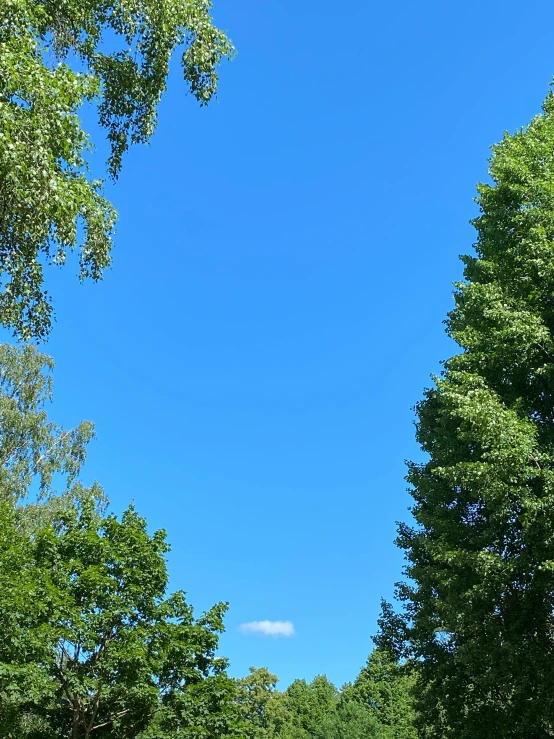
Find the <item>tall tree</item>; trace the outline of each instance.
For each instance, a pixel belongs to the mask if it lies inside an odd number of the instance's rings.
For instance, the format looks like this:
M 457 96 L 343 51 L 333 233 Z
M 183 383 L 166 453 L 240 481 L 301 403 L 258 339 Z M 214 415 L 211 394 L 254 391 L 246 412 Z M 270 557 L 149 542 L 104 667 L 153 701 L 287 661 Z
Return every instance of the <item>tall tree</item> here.
M 170 59 L 174 51 L 180 47 L 183 76 L 189 90 L 201 105 L 207 104 L 217 90 L 219 62 L 234 53 L 230 40 L 212 23 L 211 0 L 22 0 L 4 0 L 0 5 L 0 322 L 24 339 L 46 337 L 52 325 L 52 304 L 43 283 L 43 269 L 46 264 L 64 264 L 68 251 L 79 249 L 81 279 L 99 280 L 109 263 L 116 212 L 102 193 L 102 180 L 91 178 L 87 166 L 87 153 L 93 145 L 78 116 L 82 106 L 89 101 L 97 105 L 100 125 L 106 129 L 110 147 L 108 174 L 115 179 L 119 174 L 123 155 L 130 144 L 148 141 L 155 128 L 157 106 L 166 87 Z
M 399 527 L 399 545 L 406 551 L 408 581 L 398 589 L 406 610 L 408 646 L 420 669 L 420 712 L 430 737 L 465 739 L 522 737 L 541 739 L 554 735 L 554 402 L 554 95 L 550 92 L 539 115 L 525 129 L 504 137 L 493 149 L 490 167 L 491 183 L 479 185 L 476 255 L 463 257 L 465 280 L 456 286 L 455 306 L 447 321 L 448 333 L 463 350 L 444 364 L 444 371 L 417 407 L 417 437 L 427 460 L 410 466 L 408 477 L 414 500 L 415 525 Z
M 3 736 L 19 739 L 173 739 L 178 736 L 199 739 L 238 736 L 234 681 L 225 674 L 226 660 L 214 656 L 226 606 L 220 603 L 196 620 L 183 592 L 166 595 L 167 574 L 164 556 L 168 549 L 163 531 L 148 535 L 145 521 L 130 507 L 120 520 L 113 515 L 101 516 L 92 497 L 69 508 L 29 538 L 18 530 L 15 511 L 4 502 L 0 517 L 0 715 Z

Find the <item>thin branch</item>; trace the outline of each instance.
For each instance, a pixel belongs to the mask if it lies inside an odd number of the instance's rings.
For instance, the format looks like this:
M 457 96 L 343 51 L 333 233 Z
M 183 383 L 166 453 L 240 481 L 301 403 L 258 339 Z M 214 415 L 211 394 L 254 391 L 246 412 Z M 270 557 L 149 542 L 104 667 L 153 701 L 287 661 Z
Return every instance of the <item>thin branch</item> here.
M 131 709 L 126 709 L 116 714 L 112 717 L 103 723 L 102 724 L 98 724 L 92 728 L 91 732 L 92 731 L 109 725 L 120 718 L 129 713 Z

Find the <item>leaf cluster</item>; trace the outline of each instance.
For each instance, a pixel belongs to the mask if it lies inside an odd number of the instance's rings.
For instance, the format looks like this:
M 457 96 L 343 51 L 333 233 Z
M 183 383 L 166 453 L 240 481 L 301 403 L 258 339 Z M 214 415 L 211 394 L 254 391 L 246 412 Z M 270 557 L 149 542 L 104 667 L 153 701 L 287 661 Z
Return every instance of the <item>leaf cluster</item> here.
M 91 177 L 86 160 L 93 146 L 79 116 L 83 104 L 94 104 L 110 145 L 108 172 L 114 180 L 120 172 L 123 155 L 131 143 L 147 143 L 155 128 L 157 107 L 166 88 L 172 52 L 180 47 L 183 76 L 189 90 L 202 106 L 216 93 L 218 78 L 217 68 L 222 58 L 233 55 L 233 48 L 226 35 L 212 24 L 210 0 L 2 0 L 0 7 L 0 323 L 25 340 L 45 338 L 51 329 L 53 315 L 50 297 L 44 287 L 44 267 L 50 264 L 63 265 L 72 250 L 79 250 L 79 279 L 99 280 L 110 263 L 116 212 L 103 193 L 103 181 Z

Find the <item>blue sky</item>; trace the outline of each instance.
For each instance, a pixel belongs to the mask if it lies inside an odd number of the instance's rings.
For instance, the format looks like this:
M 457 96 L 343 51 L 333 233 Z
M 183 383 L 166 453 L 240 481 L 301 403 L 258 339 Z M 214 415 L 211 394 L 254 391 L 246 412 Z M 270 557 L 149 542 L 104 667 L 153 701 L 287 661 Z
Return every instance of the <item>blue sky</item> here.
M 221 599 L 231 602 L 221 651 L 230 657 L 232 675 L 244 674 L 250 665 L 270 667 L 283 681 L 325 673 L 339 685 L 355 676 L 370 650 L 381 596 L 390 597 L 403 560 L 394 547 L 395 521 L 408 515 L 404 459 L 417 457 L 411 408 L 451 348 L 441 324 L 451 304 L 451 282 L 462 275 L 458 255 L 471 249 L 474 185 L 486 176 L 488 146 L 538 112 L 554 70 L 553 7 L 547 2 L 394 3 L 269 0 L 216 0 L 216 20 L 229 31 L 240 53 L 233 64 L 223 66 L 218 101 L 202 111 L 184 93 L 176 65 L 152 144 L 129 153 L 119 183 L 108 190 L 120 213 L 114 265 L 101 285 L 79 286 L 70 268 L 49 274 L 49 287 L 56 300 L 57 322 L 47 350 L 56 360 L 55 416 L 68 426 L 86 417 L 96 421 L 98 438 L 92 446 L 84 478 L 100 480 L 118 512 L 132 499 L 154 528 L 165 527 L 173 547 L 169 560 L 172 588 L 184 588 L 199 611 Z M 294 636 L 265 639 L 239 625 L 264 620 L 293 622 Z

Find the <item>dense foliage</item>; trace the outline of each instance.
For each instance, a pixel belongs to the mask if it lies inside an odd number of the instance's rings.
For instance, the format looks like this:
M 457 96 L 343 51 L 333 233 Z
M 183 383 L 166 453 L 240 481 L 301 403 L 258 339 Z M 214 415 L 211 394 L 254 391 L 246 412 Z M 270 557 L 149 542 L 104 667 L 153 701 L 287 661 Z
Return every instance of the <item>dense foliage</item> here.
M 554 95 L 550 93 L 541 112 L 526 129 L 507 136 L 494 148 L 490 168 L 491 183 L 479 185 L 476 255 L 463 257 L 466 279 L 457 286 L 456 305 L 448 320 L 448 332 L 463 351 L 446 362 L 441 376 L 418 406 L 417 438 L 428 460 L 410 466 L 408 478 L 413 491 L 415 526 L 400 526 L 399 543 L 407 553 L 407 582 L 399 588 L 407 622 L 406 646 L 419 667 L 418 706 L 427 727 L 425 735 L 444 738 L 551 737 L 554 731 L 554 689 L 552 679 L 554 657 Z
M 164 554 L 168 550 L 163 532 L 148 535 L 145 522 L 131 507 L 120 519 L 99 514 L 92 498 L 69 507 L 30 537 L 20 532 L 16 514 L 3 504 L 0 519 L 0 708 L 1 735 L 21 739 L 79 739 L 116 737 L 120 739 L 163 739 L 177 736 L 212 738 L 235 735 L 234 683 L 225 673 L 226 661 L 214 657 L 225 607 L 220 603 L 196 621 L 183 593 L 166 596 L 167 576 Z
M 324 676 L 319 676 L 309 683 L 304 680 L 295 680 L 283 693 L 276 689 L 277 677 L 264 668 L 258 670 L 251 668 L 251 674 L 239 681 L 239 704 L 248 739 L 372 739 L 415 739 L 415 718 L 411 691 L 413 678 L 387 651 L 376 649 L 370 656 L 366 665 L 352 684 L 346 684 L 340 691 Z
M 84 103 L 94 103 L 98 109 L 100 125 L 106 130 L 110 146 L 108 172 L 114 179 L 120 171 L 123 155 L 130 144 L 146 142 L 155 130 L 157 106 L 166 87 L 170 59 L 175 49 L 180 48 L 183 74 L 189 89 L 200 104 L 207 104 L 217 90 L 217 68 L 222 58 L 231 56 L 233 49 L 225 35 L 212 24 L 210 0 L 3 0 L 0 4 L 0 322 L 24 339 L 46 337 L 52 325 L 52 305 L 43 284 L 44 265 L 65 263 L 68 250 L 80 249 L 80 278 L 100 279 L 109 263 L 116 212 L 102 193 L 102 182 L 89 176 L 86 157 L 92 143 L 78 115 Z

